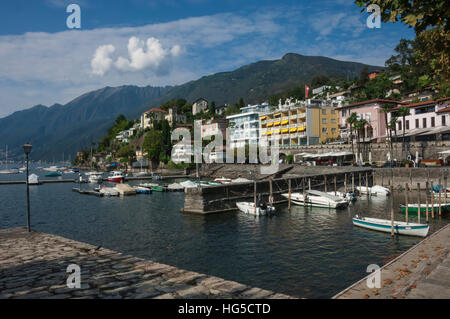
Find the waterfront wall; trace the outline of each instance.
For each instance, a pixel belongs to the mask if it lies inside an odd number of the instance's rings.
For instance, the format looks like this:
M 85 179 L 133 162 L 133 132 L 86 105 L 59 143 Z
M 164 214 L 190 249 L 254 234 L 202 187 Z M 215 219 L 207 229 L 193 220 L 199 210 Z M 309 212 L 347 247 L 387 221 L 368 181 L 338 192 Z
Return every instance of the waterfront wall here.
M 396 189 L 400 186 L 404 188 L 407 182 L 412 189 L 417 189 L 417 183 L 419 183 L 421 188 L 425 190 L 426 182 L 433 183 L 433 185 L 439 185 L 439 180 L 443 186 L 448 177 L 450 168 L 448 167 L 413 168 L 408 168 L 400 167 L 398 168 L 377 168 L 373 169 L 374 181 L 375 184 L 389 187 L 387 186 L 393 185 Z
M 197 188 L 191 188 L 186 190 L 185 199 L 185 204 L 182 212 L 188 213 L 207 214 L 218 213 L 236 210 L 236 202 L 245 201 L 253 202 L 255 194 L 267 202 L 271 193 L 275 203 L 282 203 L 288 201 L 281 194 L 289 192 L 289 182 L 291 185 L 291 192 L 302 192 L 304 187 L 308 189 L 310 183 L 312 189 L 319 189 L 324 190 L 326 181 L 327 191 L 334 191 L 334 179 L 336 176 L 336 185 L 338 188 L 343 186 L 346 179 L 347 181 L 347 188 L 351 189 L 353 180 L 354 186 L 360 185 L 366 185 L 366 176 L 370 187 L 372 182 L 372 169 L 347 168 L 333 171 L 323 171 L 319 174 L 307 174 L 254 182 L 223 185 L 211 187 Z
M 439 152 L 449 150 L 450 148 L 450 141 L 431 141 L 429 142 L 415 142 L 407 143 L 408 147 L 408 153 L 413 156 L 414 160 L 417 151 L 421 158 L 432 159 L 439 159 Z M 315 145 L 291 148 L 284 148 L 280 149 L 280 154 L 292 155 L 304 152 L 313 153 L 339 152 L 346 151 L 351 152 L 352 148 L 351 145 L 344 144 L 342 145 Z M 387 155 L 390 151 L 390 143 L 371 143 L 365 144 L 361 143 L 361 150 L 363 157 L 363 161 L 369 161 L 369 151 L 372 157 L 372 161 L 374 162 L 387 160 Z M 403 143 L 393 143 L 393 159 L 402 160 L 404 159 L 403 150 Z M 355 153 L 357 150 L 357 146 L 355 143 L 354 147 Z

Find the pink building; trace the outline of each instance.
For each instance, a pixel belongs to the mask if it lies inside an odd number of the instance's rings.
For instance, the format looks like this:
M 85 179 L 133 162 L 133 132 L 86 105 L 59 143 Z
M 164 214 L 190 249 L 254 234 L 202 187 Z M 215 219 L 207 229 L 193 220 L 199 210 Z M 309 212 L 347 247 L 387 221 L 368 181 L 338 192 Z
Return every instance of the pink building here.
M 339 125 L 341 138 L 346 139 L 350 136 L 350 125 L 346 123 L 347 118 L 353 113 L 357 113 L 358 119 L 364 119 L 369 123 L 365 128 L 363 136 L 361 136 L 361 141 L 368 142 L 372 141 L 381 142 L 386 139 L 386 135 L 385 114 L 382 109 L 383 104 L 389 104 L 398 105 L 402 102 L 382 99 L 375 99 L 351 104 L 337 108 L 339 111 Z

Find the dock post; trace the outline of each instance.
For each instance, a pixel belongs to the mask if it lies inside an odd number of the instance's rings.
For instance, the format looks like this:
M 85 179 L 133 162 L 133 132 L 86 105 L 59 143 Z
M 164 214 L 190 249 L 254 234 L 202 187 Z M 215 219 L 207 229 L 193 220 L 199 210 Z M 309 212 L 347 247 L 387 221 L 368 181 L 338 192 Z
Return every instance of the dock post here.
M 431 181 L 431 207 L 432 207 L 431 212 L 432 218 L 434 218 L 434 196 L 433 191 L 434 193 L 433 187 L 434 189 L 433 181 Z M 428 191 L 428 190 L 427 188 L 426 195 Z
M 337 178 L 335 174 L 334 177 L 334 191 L 336 197 L 337 191 Z
M 272 201 L 273 197 L 273 187 L 272 182 L 273 182 L 271 178 L 269 181 L 270 190 L 269 194 L 269 204 L 271 205 L 274 203 L 270 203 Z
M 366 188 L 367 196 L 366 194 L 368 200 L 369 196 L 368 186 L 369 188 L 368 183 L 368 174 L 366 171 L 366 182 L 365 180 L 366 184 Z
M 445 202 L 447 205 L 447 197 L 448 199 L 447 192 L 447 176 L 444 176 L 444 190 Z
M 441 178 L 439 178 L 439 186 L 438 184 L 439 188 L 439 216 L 441 216 Z
M 410 184 L 412 185 L 412 168 L 410 168 L 409 171 Z
M 359 189 L 360 195 L 362 193 L 362 189 L 361 178 L 361 173 L 359 173 Z
M 306 208 L 306 199 L 305 184 L 305 179 L 304 177 L 302 181 L 303 187 L 302 186 L 303 196 L 303 203 L 305 210 Z
M 327 175 L 324 175 L 324 191 L 326 194 L 327 190 Z
M 257 201 L 257 185 L 255 180 L 254 185 L 254 211 L 256 217 Z
M 381 186 L 384 186 L 384 174 L 381 174 Z
M 393 238 L 394 234 L 394 199 L 392 195 L 391 197 L 391 235 Z M 391 184 L 390 191 L 391 189 L 391 194 L 393 194 L 393 187 Z
M 418 197 L 418 223 L 420 223 L 421 207 L 420 198 L 420 194 L 421 190 L 420 187 L 420 183 L 417 183 Z
M 347 173 L 345 173 L 344 178 L 344 189 L 346 195 L 347 193 Z
M 352 173 L 352 192 L 356 191 L 355 190 L 355 184 L 354 177 L 354 173 Z
M 308 185 L 310 191 L 311 189 L 311 180 L 312 179 L 308 178 Z
M 425 195 L 426 193 L 426 220 L 428 223 L 428 219 L 429 205 L 428 198 L 428 194 L 426 191 Z M 430 189 L 429 188 L 429 185 L 427 181 L 426 183 L 426 190 Z M 432 209 L 433 211 L 433 206 Z
M 288 208 L 290 212 L 291 209 L 291 179 L 289 179 L 288 182 Z
M 409 206 L 408 201 L 408 183 L 405 183 L 405 207 L 406 213 L 405 220 L 408 224 L 408 204 Z

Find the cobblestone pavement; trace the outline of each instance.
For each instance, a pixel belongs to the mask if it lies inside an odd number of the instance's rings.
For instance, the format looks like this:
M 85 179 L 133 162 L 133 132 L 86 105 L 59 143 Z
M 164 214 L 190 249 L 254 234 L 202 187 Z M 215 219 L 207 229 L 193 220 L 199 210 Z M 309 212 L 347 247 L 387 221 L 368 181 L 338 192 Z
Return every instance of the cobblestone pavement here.
M 337 295 L 333 298 L 340 299 L 407 299 L 411 298 L 418 299 L 450 299 L 450 224 L 441 229 L 389 263 L 385 266 L 381 268 L 381 288 L 377 289 L 371 289 L 367 287 L 367 278 L 363 279 Z
M 233 299 L 241 298 L 250 299 L 260 298 L 289 299 L 293 297 L 253 287 L 211 276 L 183 270 L 170 266 L 119 253 L 114 251 L 71 240 L 57 236 L 33 231 L 29 233 L 23 228 L 0 230 L 0 299 L 19 298 L 45 298 L 56 299 L 79 298 L 83 299 L 102 298 L 138 299 L 146 298 L 169 299 L 204 299 L 208 298 Z M 66 282 L 71 273 L 65 272 L 70 264 L 78 264 L 81 268 L 81 288 L 68 288 Z

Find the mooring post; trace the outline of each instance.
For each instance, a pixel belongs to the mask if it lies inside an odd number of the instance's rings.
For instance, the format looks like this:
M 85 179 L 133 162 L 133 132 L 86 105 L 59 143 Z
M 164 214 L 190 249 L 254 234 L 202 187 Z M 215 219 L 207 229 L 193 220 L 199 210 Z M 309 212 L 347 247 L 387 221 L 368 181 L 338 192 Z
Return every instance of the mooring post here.
M 391 228 L 391 235 L 393 238 L 394 234 L 394 203 L 394 199 L 392 195 L 391 197 Z M 391 194 L 393 194 L 393 187 L 391 184 L 390 191 L 391 189 Z
M 410 184 L 412 185 L 412 168 L 410 168 L 409 171 Z
M 384 174 L 381 174 L 381 186 L 384 186 Z
M 366 182 L 365 180 L 366 185 L 367 199 L 369 198 L 369 193 L 368 186 L 369 188 L 368 183 L 368 172 L 366 172 Z
M 426 193 L 426 220 L 428 223 L 428 219 L 429 205 L 428 198 L 428 194 L 426 191 L 425 195 Z M 429 185 L 427 181 L 426 183 L 426 187 L 427 191 L 429 189 Z M 432 210 L 434 209 L 432 206 Z
M 362 189 L 361 178 L 361 173 L 359 173 L 359 189 L 360 195 L 362 193 Z
M 327 190 L 327 175 L 324 175 L 324 191 L 326 194 Z
M 305 210 L 306 208 L 306 193 L 304 179 L 303 180 L 303 203 Z
M 420 187 L 420 183 L 417 183 L 418 197 L 418 223 L 420 223 L 421 208 L 420 197 L 421 191 Z
M 257 185 L 255 180 L 254 185 L 254 211 L 256 217 L 257 201 Z
M 335 174 L 334 176 L 334 189 L 335 197 L 337 194 L 337 178 Z
M 311 180 L 312 179 L 308 178 L 308 185 L 310 191 L 311 189 Z
M 405 220 L 408 224 L 408 205 L 409 207 L 408 200 L 408 183 L 405 183 L 405 205 L 406 215 Z
M 433 181 L 431 181 L 431 192 L 430 192 L 432 196 L 431 197 L 431 213 L 433 219 L 434 217 L 434 195 L 433 191 L 434 193 L 434 188 Z M 426 195 L 428 192 L 428 188 L 426 191 Z
M 447 197 L 448 199 L 447 190 L 447 176 L 444 176 L 444 189 L 445 203 L 447 203 Z
M 269 190 L 269 204 L 271 205 L 274 203 L 270 203 L 273 199 L 273 187 L 272 182 L 273 182 L 271 178 L 269 181 L 270 192 Z
M 439 188 L 439 216 L 441 216 L 441 178 L 439 178 L 439 186 L 438 184 Z
M 289 179 L 288 182 L 288 208 L 290 212 L 291 209 L 291 179 Z
M 356 191 L 355 190 L 355 184 L 354 177 L 354 173 L 352 173 L 352 192 Z
M 344 189 L 346 195 L 347 193 L 347 173 L 345 173 L 344 176 Z

